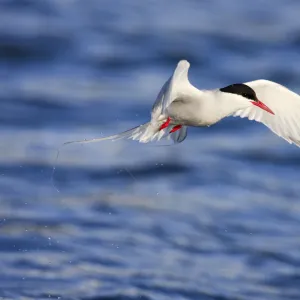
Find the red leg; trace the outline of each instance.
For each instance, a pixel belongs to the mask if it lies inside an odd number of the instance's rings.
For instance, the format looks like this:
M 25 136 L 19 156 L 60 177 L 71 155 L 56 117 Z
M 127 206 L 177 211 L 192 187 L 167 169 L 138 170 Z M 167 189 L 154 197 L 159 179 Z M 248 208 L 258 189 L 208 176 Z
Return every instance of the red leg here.
M 182 127 L 182 125 L 178 125 L 174 126 L 170 132 L 171 133 L 175 132 L 181 129 Z
M 169 125 L 171 121 L 170 117 L 167 117 L 169 118 L 165 121 L 167 122 L 164 122 L 161 126 L 159 130 L 161 130 L 169 126 Z

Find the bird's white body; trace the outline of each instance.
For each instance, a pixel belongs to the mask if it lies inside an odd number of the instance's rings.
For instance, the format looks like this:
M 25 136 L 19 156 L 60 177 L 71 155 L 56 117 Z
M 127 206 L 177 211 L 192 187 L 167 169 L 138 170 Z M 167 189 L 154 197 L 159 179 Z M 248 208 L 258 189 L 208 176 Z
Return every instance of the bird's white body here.
M 199 90 L 190 83 L 188 79 L 188 71 L 190 64 L 186 61 L 180 61 L 171 79 L 172 83 L 168 85 L 169 91 L 165 93 L 166 97 L 158 97 L 158 105 L 160 116 L 169 117 L 176 123 L 189 126 L 209 126 L 214 124 L 223 118 L 235 112 L 237 108 L 241 109 L 250 106 L 250 104 L 239 99 L 223 93 L 218 90 Z M 154 121 L 158 114 L 151 114 Z
M 128 138 L 145 143 L 159 140 L 165 137 L 171 137 L 173 141 L 178 143 L 183 141 L 187 134 L 187 126 L 209 126 L 214 124 L 226 117 L 233 116 L 245 117 L 262 123 L 268 127 L 275 133 L 289 142 L 300 146 L 300 96 L 278 84 L 267 80 L 258 80 L 237 85 L 245 87 L 253 91 L 255 97 L 254 101 L 247 98 L 250 95 L 237 94 L 233 91 L 225 92 L 225 89 L 205 90 L 199 90 L 189 82 L 188 76 L 188 72 L 190 65 L 186 60 L 182 60 L 178 64 L 174 72 L 167 82 L 162 87 L 152 108 L 150 123 L 149 122 L 117 135 L 89 140 L 75 141 L 81 143 L 96 142 L 109 139 L 114 140 L 122 138 Z

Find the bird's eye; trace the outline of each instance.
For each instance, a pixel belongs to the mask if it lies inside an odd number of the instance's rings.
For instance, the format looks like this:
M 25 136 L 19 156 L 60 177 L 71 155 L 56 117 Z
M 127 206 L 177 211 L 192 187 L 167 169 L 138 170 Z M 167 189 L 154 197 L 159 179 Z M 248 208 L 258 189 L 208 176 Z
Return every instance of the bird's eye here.
M 256 101 L 257 101 L 255 96 L 252 94 L 242 93 L 242 96 L 249 99 Z

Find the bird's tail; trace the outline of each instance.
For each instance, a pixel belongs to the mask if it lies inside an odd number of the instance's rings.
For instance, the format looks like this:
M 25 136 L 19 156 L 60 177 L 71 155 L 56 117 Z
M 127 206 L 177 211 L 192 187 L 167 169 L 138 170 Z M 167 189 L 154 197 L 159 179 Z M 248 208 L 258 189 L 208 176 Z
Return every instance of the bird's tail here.
M 54 184 L 53 180 L 54 178 L 54 174 L 56 167 L 57 160 L 58 160 L 61 148 L 67 145 L 77 143 L 81 144 L 86 143 L 100 142 L 107 140 L 111 140 L 113 141 L 126 138 L 139 141 L 141 143 L 146 143 L 154 141 L 158 141 L 165 137 L 171 138 L 176 143 L 180 143 L 186 138 L 187 134 L 187 130 L 186 126 L 182 126 L 180 130 L 170 133 L 172 127 L 171 125 L 165 128 L 161 129 L 161 122 L 159 123 L 148 122 L 146 123 L 128 130 L 121 133 L 100 138 L 87 139 L 74 141 L 69 141 L 64 143 L 61 147 L 57 149 L 57 154 L 54 166 L 53 165 L 52 180 L 53 186 L 58 190 Z
M 187 127 L 182 125 L 182 128 L 176 132 L 169 133 L 172 129 L 172 125 L 168 126 L 164 129 L 160 129 L 161 123 L 156 123 L 148 122 L 141 125 L 128 130 L 118 134 L 104 137 L 100 138 L 86 139 L 82 140 L 65 142 L 62 146 L 75 143 L 86 143 L 99 142 L 107 140 L 111 140 L 113 141 L 126 138 L 139 141 L 141 143 L 147 143 L 160 140 L 166 137 L 172 138 L 175 143 L 180 143 L 186 138 L 187 134 Z
M 159 130 L 159 126 L 155 126 L 150 122 L 146 123 L 128 130 L 121 133 L 100 138 L 86 139 L 82 140 L 65 142 L 63 145 L 71 144 L 76 143 L 87 143 L 98 142 L 107 140 L 111 140 L 113 141 L 126 138 L 129 139 L 136 140 L 142 143 L 147 143 L 153 141 L 157 141 L 161 139 L 166 133 L 166 130 Z

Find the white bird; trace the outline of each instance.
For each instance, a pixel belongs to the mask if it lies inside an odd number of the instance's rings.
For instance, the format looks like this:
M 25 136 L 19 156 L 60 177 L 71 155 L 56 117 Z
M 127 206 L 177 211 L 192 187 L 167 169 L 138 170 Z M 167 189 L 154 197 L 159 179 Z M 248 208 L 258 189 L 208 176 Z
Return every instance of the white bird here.
M 300 96 L 281 85 L 271 81 L 265 80 L 259 80 L 243 83 L 234 84 L 220 89 L 206 90 L 199 90 L 190 83 L 188 78 L 189 62 L 185 60 L 181 60 L 178 64 L 173 74 L 162 87 L 152 108 L 151 116 L 151 120 L 144 124 L 119 134 L 106 137 L 87 140 L 67 142 L 64 144 L 77 143 L 84 143 L 97 142 L 105 140 L 115 140 L 123 138 L 127 138 L 144 143 L 160 140 L 165 137 L 172 138 L 175 143 L 180 143 L 187 137 L 187 127 L 191 126 L 195 127 L 212 125 L 229 116 L 238 116 L 242 118 L 246 117 L 250 120 L 254 120 L 264 124 L 276 134 L 290 143 L 293 143 L 300 147 Z

